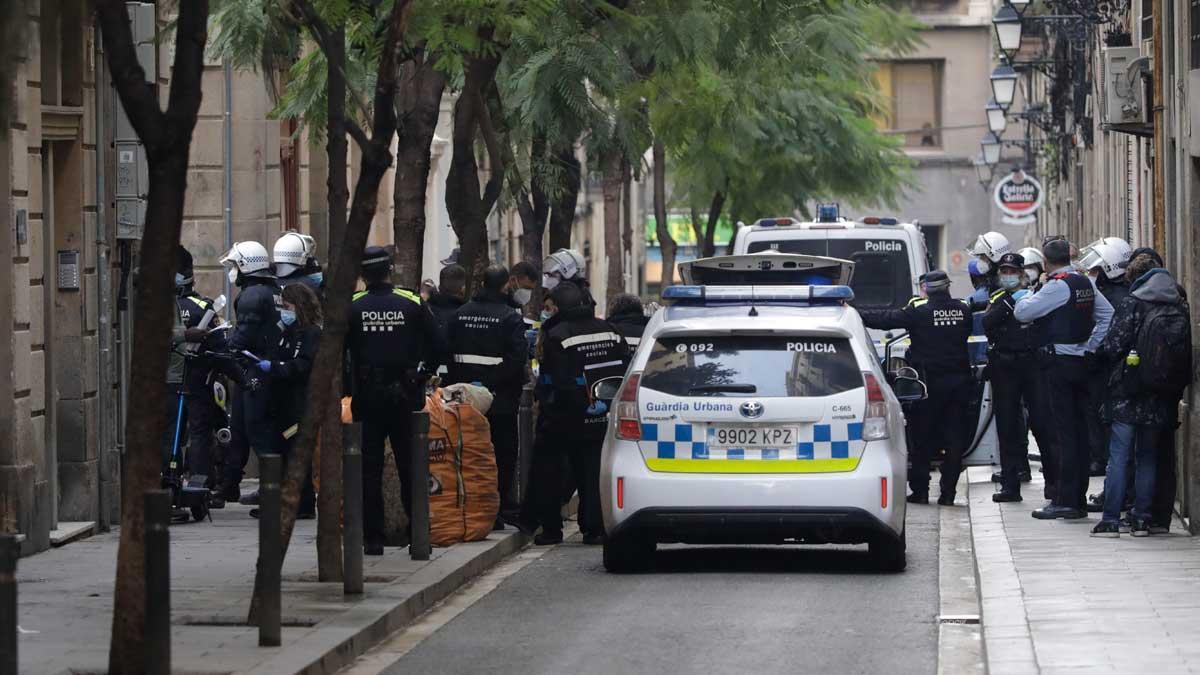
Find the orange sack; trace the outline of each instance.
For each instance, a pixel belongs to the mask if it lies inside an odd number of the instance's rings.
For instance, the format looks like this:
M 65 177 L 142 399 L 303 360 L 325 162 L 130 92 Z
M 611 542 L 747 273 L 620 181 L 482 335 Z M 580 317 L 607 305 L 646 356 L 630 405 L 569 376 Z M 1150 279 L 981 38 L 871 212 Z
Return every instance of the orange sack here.
M 483 540 L 490 534 L 499 511 L 499 498 L 497 472 L 488 419 L 475 408 L 463 402 L 443 400 L 443 390 L 439 389 L 427 398 L 426 410 L 429 414 L 430 425 L 428 437 L 430 480 L 429 488 L 431 543 L 437 546 L 448 546 L 458 542 Z

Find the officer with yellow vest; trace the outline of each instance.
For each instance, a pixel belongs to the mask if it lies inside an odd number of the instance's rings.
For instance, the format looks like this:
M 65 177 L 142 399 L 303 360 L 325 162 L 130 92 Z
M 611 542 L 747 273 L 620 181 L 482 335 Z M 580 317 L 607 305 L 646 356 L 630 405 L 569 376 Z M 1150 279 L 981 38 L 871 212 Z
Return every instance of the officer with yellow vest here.
M 424 406 L 424 373 L 434 372 L 440 360 L 436 337 L 438 333 L 432 314 L 415 291 L 394 286 L 390 281 L 393 265 L 390 254 L 382 247 L 366 248 L 360 272 L 367 289 L 354 294 L 346 343 L 349 371 L 352 375 L 352 410 L 354 419 L 363 423 L 364 552 L 368 555 L 383 555 L 384 507 L 382 489 L 385 438 L 390 441 L 402 489 L 402 501 L 406 512 L 411 513 L 412 486 L 410 472 L 410 413 Z

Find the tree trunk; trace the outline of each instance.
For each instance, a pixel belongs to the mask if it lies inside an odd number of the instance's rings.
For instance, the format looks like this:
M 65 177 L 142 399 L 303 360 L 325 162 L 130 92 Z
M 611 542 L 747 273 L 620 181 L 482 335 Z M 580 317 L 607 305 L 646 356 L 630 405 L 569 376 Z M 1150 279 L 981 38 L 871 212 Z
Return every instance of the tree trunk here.
M 628 159 L 623 159 L 621 164 L 622 180 L 622 209 L 623 231 L 623 258 L 628 266 L 630 280 L 632 280 L 632 272 L 636 266 L 633 258 L 634 246 L 634 232 L 632 202 L 632 190 L 633 176 L 632 167 Z
M 161 110 L 156 85 L 146 82 L 146 74 L 138 62 L 124 0 L 98 0 L 95 4 L 110 71 L 123 107 L 146 151 L 149 169 L 149 190 L 134 307 L 133 352 L 140 356 L 131 364 L 130 387 L 139 394 L 131 398 L 127 426 L 127 446 L 109 661 L 110 674 L 143 672 L 146 593 L 145 585 L 144 492 L 160 487 L 161 439 L 166 423 L 160 405 L 167 396 L 165 376 L 175 308 L 172 288 L 185 199 L 190 146 L 202 98 L 201 83 L 209 8 L 207 0 L 195 0 L 181 5 L 175 35 L 175 53 L 167 110 Z
M 571 248 L 571 236 L 575 218 L 575 211 L 582 182 L 581 165 L 572 146 L 564 146 L 555 152 L 555 161 L 561 164 L 564 170 L 563 183 L 555 193 L 549 223 L 549 251 Z
M 665 189 L 666 157 L 665 149 L 661 141 L 654 141 L 652 155 L 653 161 L 654 207 L 656 222 L 656 234 L 660 247 L 662 262 L 662 274 L 660 284 L 660 291 L 674 284 L 674 273 L 677 245 L 670 232 L 667 221 L 667 213 Z
M 602 189 L 604 210 L 604 251 L 607 264 L 606 287 L 606 299 L 610 300 L 615 296 L 623 292 L 624 281 L 621 230 L 621 212 L 622 162 L 619 154 L 614 152 L 603 159 Z
M 446 183 L 446 205 L 452 228 L 458 237 L 460 250 L 459 263 L 468 270 L 468 295 L 472 290 L 489 262 L 486 218 L 495 202 L 501 173 L 494 171 L 486 191 L 482 195 L 479 180 L 479 169 L 475 154 L 475 145 L 485 92 L 493 81 L 500 59 L 495 56 L 468 59 L 462 91 L 455 105 L 452 135 L 452 159 Z
M 540 171 L 537 167 L 537 163 L 545 161 L 546 146 L 544 137 L 534 136 L 530 154 L 531 159 L 530 186 L 532 206 L 532 218 L 530 222 L 523 222 L 522 239 L 522 259 L 531 264 L 540 272 L 544 253 L 544 239 L 551 206 Z
M 704 226 L 700 218 L 698 207 L 694 203 L 689 206 L 690 214 L 690 219 L 696 247 L 697 257 L 704 257 L 700 255 L 703 246 L 704 236 Z
M 360 169 L 344 234 L 337 249 L 338 257 L 330 261 L 325 298 L 325 322 L 307 393 L 307 411 L 325 411 L 338 394 L 329 385 L 337 381 L 348 323 L 352 293 L 358 279 L 360 262 L 377 206 L 379 186 L 392 161 L 390 146 L 397 124 L 394 105 L 401 49 L 411 7 L 410 0 L 396 0 L 387 20 L 387 31 L 378 67 L 372 112 L 373 128 L 370 138 L 353 120 L 342 119 L 342 127 L 353 136 L 361 151 Z M 281 523 L 282 551 L 286 554 L 294 527 L 299 503 L 300 486 L 308 470 L 323 415 L 313 414 L 304 417 L 281 490 L 283 505 Z M 248 614 L 248 623 L 256 625 L 262 601 L 262 562 L 260 558 L 256 565 L 254 592 Z M 328 28 L 308 6 L 305 15 L 310 29 L 328 35 Z M 340 427 L 335 427 L 329 434 L 340 434 Z M 307 5 L 307 0 L 300 0 L 298 4 Z M 339 238 L 331 231 L 331 238 Z
M 346 209 L 349 196 L 347 174 L 348 143 L 342 121 L 345 115 L 346 82 L 343 67 L 346 58 L 344 27 L 332 28 L 327 50 L 327 92 L 328 96 L 327 145 L 328 163 L 327 194 L 328 225 L 330 261 L 340 259 L 346 225 Z M 318 494 L 318 530 L 317 534 L 318 578 L 322 581 L 337 581 L 342 579 L 343 567 L 341 523 L 342 503 L 342 438 L 339 426 L 332 426 L 327 433 L 320 435 L 321 454 L 320 469 L 321 490 Z M 308 408 L 324 422 L 331 419 L 330 404 L 323 408 Z M 326 317 L 330 309 L 327 297 L 323 309 Z M 339 352 L 337 374 L 339 381 L 341 372 Z M 340 420 L 340 408 L 336 419 Z
M 395 208 L 393 226 L 396 245 L 396 274 L 399 285 L 412 289 L 420 288 L 426 223 L 425 215 L 427 187 L 431 166 L 431 146 L 434 136 L 446 81 L 445 76 L 435 68 L 436 61 L 419 52 L 416 57 L 402 68 L 397 98 L 399 141 L 397 153 L 394 189 Z
M 729 256 L 733 254 L 737 233 L 739 228 L 740 216 L 741 215 L 737 200 L 735 199 L 730 211 L 730 220 L 732 227 L 732 231 L 726 246 L 725 254 Z
M 715 255 L 715 230 L 724 206 L 726 197 L 723 191 L 717 191 L 714 195 L 711 203 L 705 228 L 701 257 L 711 257 Z

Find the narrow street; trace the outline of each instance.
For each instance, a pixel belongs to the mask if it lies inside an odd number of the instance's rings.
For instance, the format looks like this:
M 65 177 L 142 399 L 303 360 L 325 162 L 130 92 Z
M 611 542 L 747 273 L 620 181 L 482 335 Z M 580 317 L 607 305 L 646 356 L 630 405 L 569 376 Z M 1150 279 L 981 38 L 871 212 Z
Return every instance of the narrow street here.
M 383 669 L 379 655 L 363 657 L 376 667 L 355 666 L 353 672 L 415 673 L 683 673 L 714 672 L 934 673 L 937 666 L 938 563 L 938 507 L 920 506 L 908 510 L 908 571 L 892 575 L 871 572 L 864 550 L 849 548 L 659 548 L 654 573 L 629 576 L 608 575 L 601 566 L 600 550 L 569 541 L 533 561 Z M 420 622 L 382 645 L 379 651 L 423 628 Z

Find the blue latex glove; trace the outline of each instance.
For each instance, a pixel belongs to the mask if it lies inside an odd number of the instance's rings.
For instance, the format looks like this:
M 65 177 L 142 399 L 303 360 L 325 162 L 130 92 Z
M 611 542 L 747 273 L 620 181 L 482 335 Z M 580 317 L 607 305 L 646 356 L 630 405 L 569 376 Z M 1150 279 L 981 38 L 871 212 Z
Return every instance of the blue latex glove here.
M 272 361 L 263 359 L 259 361 L 257 365 L 260 370 L 265 373 L 270 373 L 272 366 Z
M 608 412 L 608 405 L 603 401 L 595 401 L 586 410 L 587 414 L 599 416 Z
M 1027 289 L 1021 289 L 1014 293 L 1013 292 L 1013 296 L 1014 300 L 1019 301 L 1030 294 L 1030 291 Z

